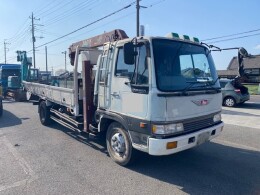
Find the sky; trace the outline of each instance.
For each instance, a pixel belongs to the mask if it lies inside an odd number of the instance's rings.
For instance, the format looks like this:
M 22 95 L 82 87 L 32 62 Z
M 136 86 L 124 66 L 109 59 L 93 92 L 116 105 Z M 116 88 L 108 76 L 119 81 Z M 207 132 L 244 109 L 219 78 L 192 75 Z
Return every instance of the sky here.
M 236 47 L 243 47 L 252 55 L 260 54 L 260 18 L 259 14 L 260 0 L 219 0 L 215 1 L 205 0 L 141 0 L 139 5 L 147 7 L 140 10 L 140 24 L 145 25 L 145 35 L 150 36 L 164 36 L 170 32 L 174 32 L 197 37 L 207 43 L 213 44 L 221 48 Z M 45 70 L 46 63 L 45 54 L 45 46 L 39 47 L 44 44 L 73 31 L 81 27 L 89 24 L 111 13 L 118 10 L 135 1 L 127 0 L 37 0 L 0 0 L 0 63 L 4 63 L 4 42 L 6 42 L 7 52 L 7 63 L 18 63 L 16 60 L 16 50 L 23 50 L 28 51 L 27 57 L 32 57 L 32 50 L 31 17 L 33 12 L 35 18 L 36 54 L 36 67 Z M 48 69 L 53 70 L 64 69 L 65 65 L 65 55 L 61 52 L 68 51 L 69 46 L 73 43 L 114 29 L 123 29 L 130 38 L 136 36 L 136 9 L 134 4 L 132 6 L 116 14 L 62 39 L 46 45 L 48 52 Z M 237 51 L 233 50 L 212 53 L 217 69 L 221 70 L 226 69 L 232 57 L 237 55 Z M 67 67 L 72 70 L 69 61 L 67 55 Z M 216 37 L 224 37 L 219 39 L 207 40 Z

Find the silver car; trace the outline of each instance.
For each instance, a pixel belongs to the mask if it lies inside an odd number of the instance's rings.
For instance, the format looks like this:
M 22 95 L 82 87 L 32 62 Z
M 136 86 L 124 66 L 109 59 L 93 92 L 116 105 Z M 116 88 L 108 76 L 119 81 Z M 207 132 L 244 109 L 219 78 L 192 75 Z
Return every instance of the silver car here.
M 237 105 L 238 104 L 242 104 L 250 99 L 250 96 L 248 92 L 248 88 L 242 85 L 234 79 L 235 80 L 224 79 L 220 79 L 220 83 L 222 92 L 223 100 L 223 104 L 224 106 L 233 107 Z

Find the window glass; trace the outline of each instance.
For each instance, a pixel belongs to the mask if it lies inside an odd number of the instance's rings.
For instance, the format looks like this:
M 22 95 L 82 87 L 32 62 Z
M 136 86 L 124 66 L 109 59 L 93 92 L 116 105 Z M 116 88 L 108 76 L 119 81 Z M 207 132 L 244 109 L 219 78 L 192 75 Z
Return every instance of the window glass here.
M 192 70 L 193 70 L 193 66 L 192 59 L 191 55 L 181 55 L 180 58 L 180 63 L 182 75 L 187 78 L 193 78 L 194 76 L 193 71 L 189 71 Z
M 109 58 L 111 54 L 112 53 L 107 51 L 109 50 L 105 50 L 101 58 L 100 71 L 99 81 L 101 85 L 106 85 L 107 83 L 108 76 L 109 62 Z
M 102 56 L 102 63 L 100 71 L 100 82 L 105 82 L 106 72 L 106 66 L 107 60 L 107 56 Z
M 146 59 L 146 48 L 143 44 L 143 46 L 137 48 L 138 55 L 137 58 L 137 70 L 136 79 L 135 84 L 140 85 L 144 85 L 148 84 L 148 67 Z
M 221 88 L 225 88 L 225 87 L 227 83 L 228 82 L 224 82 L 220 81 L 220 84 Z
M 154 59 L 156 75 L 156 81 L 158 89 L 162 91 L 180 91 L 188 89 L 195 89 L 200 90 L 206 88 L 210 85 L 214 87 L 219 87 L 219 82 L 214 82 L 217 78 L 215 67 L 210 52 L 206 48 L 199 45 L 187 43 L 179 41 L 166 40 L 162 39 L 153 39 L 153 47 Z
M 124 63 L 124 55 L 123 48 L 119 48 L 118 56 L 117 61 L 116 70 L 115 75 L 117 76 L 128 77 L 129 79 L 133 77 L 132 76 L 134 71 L 134 65 L 129 65 Z

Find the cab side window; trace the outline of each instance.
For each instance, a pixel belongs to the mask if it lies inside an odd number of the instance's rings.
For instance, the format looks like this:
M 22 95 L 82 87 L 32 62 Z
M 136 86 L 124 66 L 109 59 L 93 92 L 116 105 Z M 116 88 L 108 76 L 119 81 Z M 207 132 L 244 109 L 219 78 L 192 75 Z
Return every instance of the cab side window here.
M 124 63 L 124 55 L 123 48 L 117 48 L 119 49 L 118 53 L 117 62 L 116 68 L 115 75 L 119 77 L 129 77 L 127 78 L 131 79 L 134 72 L 134 65 L 128 65 Z
M 137 61 L 137 68 L 136 72 L 135 79 L 133 82 L 137 85 L 148 85 L 149 77 L 148 66 L 147 61 L 146 48 L 143 44 L 143 46 L 137 48 L 137 50 L 138 54 L 136 59 Z
M 136 52 L 137 50 L 137 54 L 135 58 L 137 67 L 135 69 L 135 65 L 128 65 L 124 63 L 124 57 L 123 48 L 119 48 L 116 68 L 115 75 L 119 77 L 126 77 L 130 79 L 132 83 L 132 84 L 139 85 L 148 85 L 149 77 L 148 66 L 147 62 L 146 49 L 145 45 L 144 45 L 137 47 Z

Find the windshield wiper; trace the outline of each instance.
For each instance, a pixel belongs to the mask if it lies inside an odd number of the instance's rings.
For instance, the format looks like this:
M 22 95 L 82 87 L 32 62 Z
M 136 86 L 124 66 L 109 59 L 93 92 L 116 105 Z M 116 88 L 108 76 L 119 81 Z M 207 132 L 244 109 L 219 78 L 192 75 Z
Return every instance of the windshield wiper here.
M 210 81 L 204 83 L 209 87 L 211 88 L 209 89 L 212 89 L 216 91 L 216 92 L 220 92 L 220 88 L 217 88 L 213 87 L 215 84 L 219 79 L 219 77 L 213 82 L 208 82 Z
M 212 84 L 212 82 L 208 80 L 208 77 L 206 81 L 206 79 L 204 80 L 190 81 L 186 81 L 186 83 L 190 83 L 187 87 L 183 89 L 182 94 L 184 95 L 188 95 L 187 92 L 190 89 L 196 84 L 205 84 L 204 86 L 206 87 L 207 86 L 211 88 L 205 88 L 208 89 L 215 90 L 216 92 L 220 92 L 220 88 L 215 88 L 212 86 L 216 84 L 215 83 L 220 79 L 218 77 Z
M 186 83 L 191 83 L 189 85 L 182 90 L 182 94 L 184 95 L 188 95 L 186 92 L 190 89 L 192 89 L 190 88 L 196 84 L 200 83 L 202 82 L 194 81 L 186 81 Z

